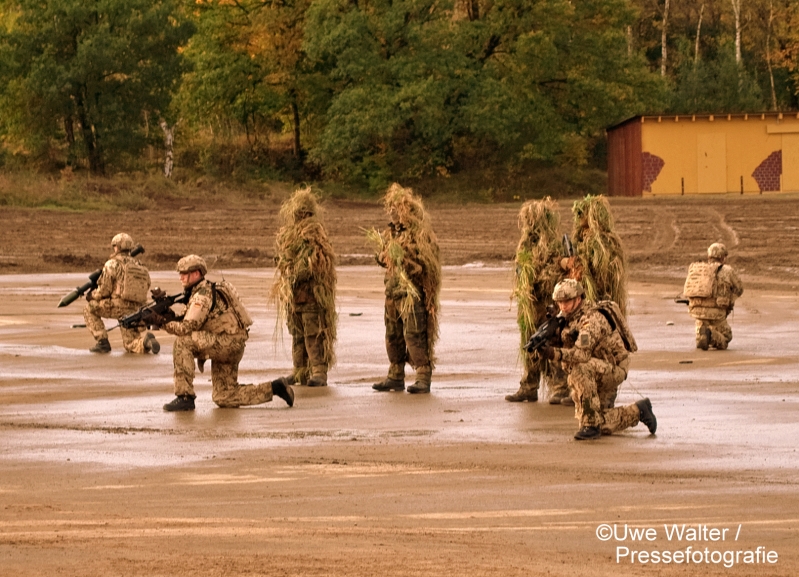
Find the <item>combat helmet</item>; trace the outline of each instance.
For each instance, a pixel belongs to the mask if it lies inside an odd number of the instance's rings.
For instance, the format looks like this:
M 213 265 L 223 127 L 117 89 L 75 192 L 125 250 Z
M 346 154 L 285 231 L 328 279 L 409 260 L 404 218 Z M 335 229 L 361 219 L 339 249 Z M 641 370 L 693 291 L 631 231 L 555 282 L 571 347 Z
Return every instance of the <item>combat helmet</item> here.
M 119 233 L 112 238 L 111 244 L 112 248 L 117 247 L 119 251 L 123 251 L 130 252 L 134 247 L 134 242 L 131 236 L 125 233 Z
M 724 260 L 728 256 L 728 252 L 726 246 L 722 243 L 714 243 L 709 246 L 707 250 L 708 258 L 718 260 Z
M 192 254 L 183 257 L 178 262 L 176 268 L 177 272 L 182 273 L 188 273 L 199 270 L 204 277 L 207 272 L 207 266 L 205 261 L 202 257 Z
M 565 279 L 556 285 L 553 291 L 552 297 L 555 302 L 559 302 L 571 300 L 585 295 L 583 287 L 580 282 L 574 279 Z

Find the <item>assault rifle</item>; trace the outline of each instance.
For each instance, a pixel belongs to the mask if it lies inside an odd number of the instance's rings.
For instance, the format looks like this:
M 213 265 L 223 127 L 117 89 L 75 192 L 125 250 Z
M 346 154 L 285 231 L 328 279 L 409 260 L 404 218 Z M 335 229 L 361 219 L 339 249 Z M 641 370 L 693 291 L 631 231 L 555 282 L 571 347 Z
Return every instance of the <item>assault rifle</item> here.
M 542 323 L 523 348 L 529 353 L 535 352 L 545 345 L 556 340 L 559 336 L 560 330 L 565 326 L 565 318 L 557 316 L 557 306 L 551 305 L 547 308 L 546 321 Z
M 183 292 L 173 295 L 168 295 L 157 287 L 151 291 L 153 296 L 153 301 L 143 306 L 136 312 L 126 316 L 119 320 L 119 326 L 126 328 L 131 328 L 143 323 L 150 327 L 156 323 L 151 322 L 153 316 L 157 315 L 172 320 L 178 319 L 170 307 L 175 304 L 186 304 L 187 300 L 187 294 Z
M 89 281 L 78 287 L 63 297 L 59 302 L 58 307 L 64 307 L 69 305 L 82 296 L 89 290 L 95 290 L 97 287 L 97 283 L 102 273 L 102 269 L 98 269 L 89 275 Z M 145 252 L 144 248 L 140 245 L 136 245 L 130 252 L 130 256 L 134 257 Z

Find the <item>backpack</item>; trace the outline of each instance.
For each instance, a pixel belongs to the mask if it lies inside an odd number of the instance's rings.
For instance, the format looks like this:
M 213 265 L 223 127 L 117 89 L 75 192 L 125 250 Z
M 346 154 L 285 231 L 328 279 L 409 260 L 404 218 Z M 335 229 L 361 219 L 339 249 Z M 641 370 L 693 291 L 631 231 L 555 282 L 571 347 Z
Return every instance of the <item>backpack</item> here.
M 609 300 L 605 300 L 597 302 L 595 307 L 598 312 L 603 315 L 609 324 L 612 330 L 617 330 L 621 337 L 628 352 L 633 353 L 638 350 L 637 344 L 628 325 L 626 318 L 622 313 L 617 303 Z
M 233 312 L 242 328 L 246 329 L 250 327 L 254 322 L 249 313 L 244 306 L 234 286 L 226 280 L 223 280 L 215 283 L 211 283 L 214 293 L 214 301 L 218 292 L 227 304 L 230 310 Z
M 695 262 L 690 265 L 687 278 L 684 285 L 683 296 L 687 298 L 711 298 L 715 295 L 717 275 L 722 266 L 720 263 L 700 262 Z
M 119 296 L 124 300 L 139 303 L 146 303 L 151 283 L 150 276 L 148 270 L 135 259 L 131 258 L 125 258 L 122 263 L 121 267 L 122 271 L 120 286 L 121 288 Z

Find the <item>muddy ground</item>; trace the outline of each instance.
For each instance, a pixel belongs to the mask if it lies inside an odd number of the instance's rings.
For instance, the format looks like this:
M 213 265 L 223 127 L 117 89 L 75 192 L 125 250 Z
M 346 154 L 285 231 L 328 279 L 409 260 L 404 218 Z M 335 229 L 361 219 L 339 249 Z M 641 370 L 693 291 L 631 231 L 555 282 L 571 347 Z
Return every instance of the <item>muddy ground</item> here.
M 657 436 L 640 427 L 587 444 L 571 440 L 576 427 L 571 409 L 541 403 L 509 404 L 502 397 L 515 390 L 520 373 L 513 311 L 509 307 L 510 259 L 516 242 L 516 206 L 432 207 L 445 261 L 442 331 L 432 395 L 374 394 L 369 385 L 385 373 L 380 272 L 369 261 L 360 229 L 386 220 L 375 205 L 343 203 L 327 207 L 333 241 L 346 265 L 340 269 L 340 359 L 327 390 L 298 389 L 294 409 L 277 400 L 264 406 L 231 410 L 214 408 L 207 374 L 197 376 L 198 408 L 193 414 L 166 414 L 159 407 L 171 398 L 171 337 L 158 333 L 164 348 L 157 357 L 122 354 L 118 333 L 112 332 L 113 354 L 100 357 L 87 353 L 92 337 L 72 325 L 82 322 L 79 304 L 56 310 L 58 300 L 104 260 L 109 237 L 124 229 L 145 245 L 155 283 L 176 292 L 178 275 L 167 270 L 186 251 L 218 257 L 212 277 L 223 275 L 238 287 L 256 320 L 241 369 L 241 382 L 257 382 L 283 375 L 290 365 L 287 339 L 274 345 L 275 314 L 266 304 L 275 220 L 272 206 L 204 210 L 183 206 L 167 212 L 71 213 L 0 209 L 0 463 L 0 575 L 587 575 L 796 575 L 799 570 L 799 495 L 797 491 L 799 394 L 796 371 L 798 197 L 729 197 L 620 200 L 612 205 L 632 262 L 631 322 L 640 347 L 618 402 L 650 397 L 659 420 Z M 672 303 L 688 264 L 716 239 L 726 241 L 747 287 L 732 320 L 735 337 L 728 352 L 696 351 L 692 323 L 683 306 Z M 691 563 L 651 563 L 653 552 L 688 550 L 701 552 Z M 706 526 L 705 540 L 668 539 L 666 526 Z M 650 553 L 650 562 L 619 557 L 623 550 Z M 623 534 L 625 529 L 650 529 L 649 538 Z M 617 532 L 604 542 L 605 523 Z

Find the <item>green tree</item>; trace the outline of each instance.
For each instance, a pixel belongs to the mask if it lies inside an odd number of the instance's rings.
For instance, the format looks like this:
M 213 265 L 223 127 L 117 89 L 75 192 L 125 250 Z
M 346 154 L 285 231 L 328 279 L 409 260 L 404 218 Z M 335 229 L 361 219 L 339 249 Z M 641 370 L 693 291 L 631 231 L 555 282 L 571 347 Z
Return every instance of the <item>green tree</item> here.
M 185 68 L 179 49 L 191 35 L 194 27 L 182 16 L 176 1 L 170 0 L 4 0 L 0 7 L 6 14 L 0 34 L 0 59 L 5 63 L 0 72 L 5 144 L 36 154 L 58 141 L 65 141 L 71 158 L 84 157 L 91 172 L 102 174 L 108 162 L 121 154 L 139 152 L 145 143 L 148 123 L 167 109 Z

